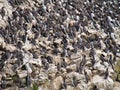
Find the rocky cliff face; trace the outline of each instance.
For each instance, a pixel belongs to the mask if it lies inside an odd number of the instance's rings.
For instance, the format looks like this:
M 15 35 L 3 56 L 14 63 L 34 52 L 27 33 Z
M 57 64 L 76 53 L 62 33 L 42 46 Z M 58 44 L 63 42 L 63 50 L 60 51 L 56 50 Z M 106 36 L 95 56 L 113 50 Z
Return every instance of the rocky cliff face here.
M 0 71 L 1 89 L 11 90 L 15 89 L 16 90 L 62 90 L 119 90 L 120 72 L 119 66 L 120 58 L 120 2 L 114 1 L 107 1 L 99 2 L 90 0 L 86 1 L 74 0 L 0 0 Z

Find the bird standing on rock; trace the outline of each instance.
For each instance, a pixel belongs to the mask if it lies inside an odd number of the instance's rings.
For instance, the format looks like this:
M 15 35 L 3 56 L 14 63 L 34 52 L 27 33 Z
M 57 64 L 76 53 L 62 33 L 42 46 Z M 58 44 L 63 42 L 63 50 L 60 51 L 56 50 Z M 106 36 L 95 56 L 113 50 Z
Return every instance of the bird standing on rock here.
M 114 69 L 113 62 L 112 55 L 110 55 L 109 60 L 110 66 L 111 64 L 113 71 Z
M 29 75 L 27 75 L 26 78 L 26 85 L 28 88 L 31 84 L 31 79 Z
M 108 69 L 107 67 L 104 77 L 104 79 L 107 79 L 109 75 Z
M 2 17 L 3 20 L 6 13 L 5 12 L 5 7 L 2 7 L 0 13 Z
M 6 88 L 6 80 L 4 76 L 2 76 L 1 81 L 1 88 L 4 89 Z

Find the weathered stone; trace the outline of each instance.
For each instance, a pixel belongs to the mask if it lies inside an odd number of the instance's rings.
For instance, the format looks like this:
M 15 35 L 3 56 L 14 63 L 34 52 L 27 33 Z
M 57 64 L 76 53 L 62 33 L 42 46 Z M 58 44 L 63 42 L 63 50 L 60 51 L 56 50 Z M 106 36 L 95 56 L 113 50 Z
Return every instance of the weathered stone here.
M 96 69 L 97 73 L 95 74 L 98 74 L 99 72 L 100 75 L 105 73 L 106 70 L 104 66 L 99 63 L 101 62 L 97 62 L 96 64 L 95 62 L 94 69 Z
M 74 65 L 70 65 L 66 67 L 67 71 L 75 71 L 76 69 L 76 64 L 72 64 Z
M 60 76 L 59 76 L 55 78 L 53 82 L 53 84 L 54 90 L 59 90 L 61 86 L 61 85 L 63 82 L 63 78 Z
M 107 79 L 103 79 L 105 78 L 98 76 L 100 75 L 95 75 L 94 77 L 93 75 L 92 84 L 97 86 L 97 88 L 102 89 L 109 90 L 113 90 L 113 86 L 114 84 L 113 80 L 109 77 Z
M 27 75 L 27 71 L 17 71 L 18 73 L 19 78 L 21 78 L 21 79 L 26 77 Z
M 75 90 L 75 88 L 69 85 L 68 85 L 66 90 Z
M 21 47 L 25 50 L 29 50 L 32 49 L 32 43 L 31 45 L 29 41 L 25 41 L 27 42 Z

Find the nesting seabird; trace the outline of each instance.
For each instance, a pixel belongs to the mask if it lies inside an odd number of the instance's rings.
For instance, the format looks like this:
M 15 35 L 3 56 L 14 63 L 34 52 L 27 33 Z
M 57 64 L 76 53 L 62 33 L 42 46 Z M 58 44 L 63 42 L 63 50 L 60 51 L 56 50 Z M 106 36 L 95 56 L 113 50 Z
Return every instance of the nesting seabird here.
M 3 20 L 4 18 L 4 17 L 6 14 L 5 7 L 2 7 L 0 13 L 2 17 Z
M 4 76 L 2 76 L 1 81 L 1 88 L 4 89 L 6 88 L 6 80 Z

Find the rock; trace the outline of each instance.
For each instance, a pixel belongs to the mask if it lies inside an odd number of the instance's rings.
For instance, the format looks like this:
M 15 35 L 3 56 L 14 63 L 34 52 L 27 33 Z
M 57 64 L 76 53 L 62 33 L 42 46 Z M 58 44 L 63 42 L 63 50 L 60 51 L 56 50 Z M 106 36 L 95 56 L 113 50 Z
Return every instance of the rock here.
M 63 82 L 63 78 L 60 76 L 59 76 L 55 78 L 53 82 L 53 84 L 54 90 L 59 90 L 61 86 L 61 85 Z
M 74 65 L 70 65 L 66 67 L 67 71 L 75 71 L 76 69 L 76 64 L 72 64 Z
M 71 80 L 74 76 L 78 82 L 79 85 L 79 83 L 83 84 L 81 83 L 85 84 L 86 81 L 85 76 L 84 74 L 80 74 L 76 72 L 71 72 L 66 75 L 67 78 L 66 83 L 71 84 L 72 84 L 71 81 Z
M 99 63 L 101 62 L 97 62 L 96 64 L 95 62 L 94 69 L 98 70 L 97 71 L 96 75 L 97 74 L 99 73 L 100 75 L 105 73 L 106 70 L 104 66 Z
M 92 81 L 92 85 L 96 85 L 98 89 L 109 90 L 113 90 L 113 86 L 114 84 L 113 80 L 109 77 L 107 79 L 103 79 L 105 78 L 98 76 L 100 75 L 95 75 L 94 77 L 93 75 Z
M 118 74 L 120 71 L 120 60 L 118 60 L 115 66 L 115 70 Z
M 32 73 L 32 70 L 28 62 L 25 66 L 26 66 L 28 73 Z
M 66 90 L 75 90 L 75 88 L 69 85 L 68 85 Z
M 30 43 L 27 39 L 26 43 L 22 46 L 23 49 L 27 51 L 31 49 L 32 49 L 33 45 L 32 47 L 32 43 L 31 45 Z
M 115 82 L 114 86 L 116 86 L 112 89 L 115 90 L 119 90 L 120 88 L 120 83 L 119 82 Z
M 18 73 L 19 78 L 21 79 L 26 77 L 27 75 L 27 71 L 17 71 Z
M 101 37 L 103 38 L 107 37 L 107 34 L 106 33 L 102 33 Z
M 103 63 L 106 68 L 109 66 L 108 62 L 105 62 Z
M 50 41 L 44 41 L 47 46 L 48 46 L 52 43 Z
M 6 70 L 4 70 L 6 74 L 8 74 L 12 76 L 16 74 L 15 73 L 11 68 L 10 69 L 6 68 L 3 68 Z M 8 66 L 10 67 L 12 66 Z
M 8 50 L 11 52 L 15 51 L 17 48 L 14 46 L 10 44 L 8 44 L 5 46 L 7 51 Z
M 91 67 L 92 67 L 92 64 L 90 60 L 89 59 L 86 63 L 86 66 Z
M 68 44 L 67 49 L 71 50 L 74 50 L 74 48 L 70 45 L 69 46 Z
M 27 30 L 27 36 L 31 39 L 35 37 L 35 36 L 32 32 L 31 30 Z
M 6 45 L 5 41 L 4 43 L 4 38 L 0 37 L 0 45 L 4 48 Z
M 23 60 L 23 65 L 25 65 L 28 72 L 28 73 L 32 73 L 32 70 L 29 64 L 30 56 L 27 54 L 25 54 Z
M 87 90 L 87 83 L 86 85 L 83 81 L 82 83 L 77 85 L 77 90 Z
M 113 90 L 119 90 L 120 88 L 120 87 L 114 87 Z
M 82 58 L 81 57 L 82 51 L 81 51 L 76 54 L 72 54 L 70 59 L 73 60 Z
M 91 29 L 90 28 L 88 32 L 92 34 L 94 34 L 99 33 L 95 30 Z
M 76 21 L 74 20 L 70 20 L 69 22 L 70 26 L 73 26 L 74 25 Z
M 35 59 L 33 58 L 29 60 L 29 63 L 32 64 L 36 65 L 40 67 L 42 66 L 42 64 L 41 59 Z
M 57 56 L 53 56 L 54 58 L 54 62 L 56 66 L 58 62 L 59 64 L 61 61 L 61 57 Z
M 56 39 L 54 42 L 58 44 L 60 44 L 62 40 L 60 39 Z
M 85 69 L 86 72 L 90 80 L 92 77 L 92 71 L 88 69 Z
M 57 71 L 57 70 L 56 66 L 52 65 L 49 65 L 48 73 L 51 74 L 52 73 L 56 73 Z
M 47 81 L 45 80 L 48 80 L 48 75 L 43 72 L 41 72 L 38 76 L 38 78 L 36 82 L 38 82 L 38 84 L 43 84 Z
M 61 68 L 61 72 L 66 74 L 66 69 L 65 68 Z
M 112 68 L 113 67 L 109 67 L 108 71 L 109 69 L 109 75 L 114 81 L 116 77 L 116 74 Z
M 0 18 L 0 28 L 2 26 L 3 27 L 7 26 L 6 25 L 5 21 L 1 19 L 3 18 L 1 16 Z
M 0 0 L 0 2 L 2 5 L 0 5 L 0 9 L 3 5 L 5 7 L 6 11 L 8 16 L 11 16 L 12 12 L 12 8 L 10 4 L 9 4 L 7 0 Z

